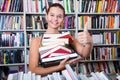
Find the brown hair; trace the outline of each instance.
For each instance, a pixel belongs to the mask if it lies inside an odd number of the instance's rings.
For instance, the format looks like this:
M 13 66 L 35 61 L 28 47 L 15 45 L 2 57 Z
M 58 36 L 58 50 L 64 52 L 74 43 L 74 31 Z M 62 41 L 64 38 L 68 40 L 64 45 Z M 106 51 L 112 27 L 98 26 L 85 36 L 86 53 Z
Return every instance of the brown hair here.
M 53 3 L 55 4 L 50 5 L 47 11 L 45 12 L 48 14 L 50 10 L 50 8 L 54 7 L 58 7 L 63 10 L 64 17 L 65 15 L 65 9 L 64 8 L 61 4 L 57 3 Z

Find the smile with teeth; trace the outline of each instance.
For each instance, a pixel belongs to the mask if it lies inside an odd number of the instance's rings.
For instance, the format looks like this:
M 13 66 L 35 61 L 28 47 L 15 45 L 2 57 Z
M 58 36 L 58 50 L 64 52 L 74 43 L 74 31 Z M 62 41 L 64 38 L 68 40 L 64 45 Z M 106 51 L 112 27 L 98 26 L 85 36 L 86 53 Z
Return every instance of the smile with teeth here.
M 54 25 L 57 25 L 59 23 L 57 22 L 50 22 Z

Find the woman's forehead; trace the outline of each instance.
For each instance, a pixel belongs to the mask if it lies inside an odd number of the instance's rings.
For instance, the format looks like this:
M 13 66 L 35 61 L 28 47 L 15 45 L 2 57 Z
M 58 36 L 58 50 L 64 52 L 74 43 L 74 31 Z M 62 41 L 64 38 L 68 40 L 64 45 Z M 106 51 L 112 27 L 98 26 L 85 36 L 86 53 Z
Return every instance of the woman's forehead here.
M 57 7 L 51 7 L 49 12 L 53 12 L 54 14 L 54 12 L 58 13 L 62 13 L 63 15 L 63 10 L 61 8 Z

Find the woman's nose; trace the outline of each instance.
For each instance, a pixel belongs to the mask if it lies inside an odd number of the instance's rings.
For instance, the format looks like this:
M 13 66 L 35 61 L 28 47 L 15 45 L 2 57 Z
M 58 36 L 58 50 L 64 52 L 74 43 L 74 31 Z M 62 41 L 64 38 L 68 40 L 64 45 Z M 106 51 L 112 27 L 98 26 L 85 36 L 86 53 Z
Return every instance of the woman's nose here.
M 56 16 L 55 15 L 54 20 L 58 20 L 58 17 Z

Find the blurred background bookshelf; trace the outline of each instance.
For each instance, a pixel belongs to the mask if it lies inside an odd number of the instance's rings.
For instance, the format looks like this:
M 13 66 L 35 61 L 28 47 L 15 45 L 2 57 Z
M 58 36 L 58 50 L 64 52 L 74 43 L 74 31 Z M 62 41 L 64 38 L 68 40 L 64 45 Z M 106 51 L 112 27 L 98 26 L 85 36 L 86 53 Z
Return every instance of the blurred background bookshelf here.
M 29 62 L 29 46 L 32 38 L 34 37 L 38 37 L 43 34 L 46 30 L 47 26 L 47 23 L 45 19 L 45 15 L 47 7 L 53 3 L 59 3 L 63 5 L 65 9 L 66 14 L 64 23 L 59 30 L 61 33 L 64 32 L 70 31 L 71 32 L 73 36 L 77 37 L 77 33 L 83 31 L 84 26 L 87 22 L 88 24 L 88 29 L 92 36 L 94 45 L 92 52 L 91 52 L 89 57 L 85 58 L 79 62 L 77 67 L 79 67 L 80 68 L 79 73 L 90 74 L 86 72 L 88 72 L 92 71 L 92 68 L 96 68 L 95 71 L 101 71 L 103 70 L 107 72 L 105 73 L 111 74 L 120 73 L 120 0 L 1 0 L 0 3 L 0 67 L 6 66 L 11 67 L 16 66 L 21 68 L 22 67 L 23 72 L 27 72 L 29 71 L 28 67 L 29 65 L 28 60 Z M 17 67 L 16 71 L 20 71 Z M 19 56 L 21 57 L 14 57 L 16 56 L 20 55 Z M 84 65 L 84 69 L 82 69 L 83 67 Z M 83 70 L 85 71 L 80 71 Z

